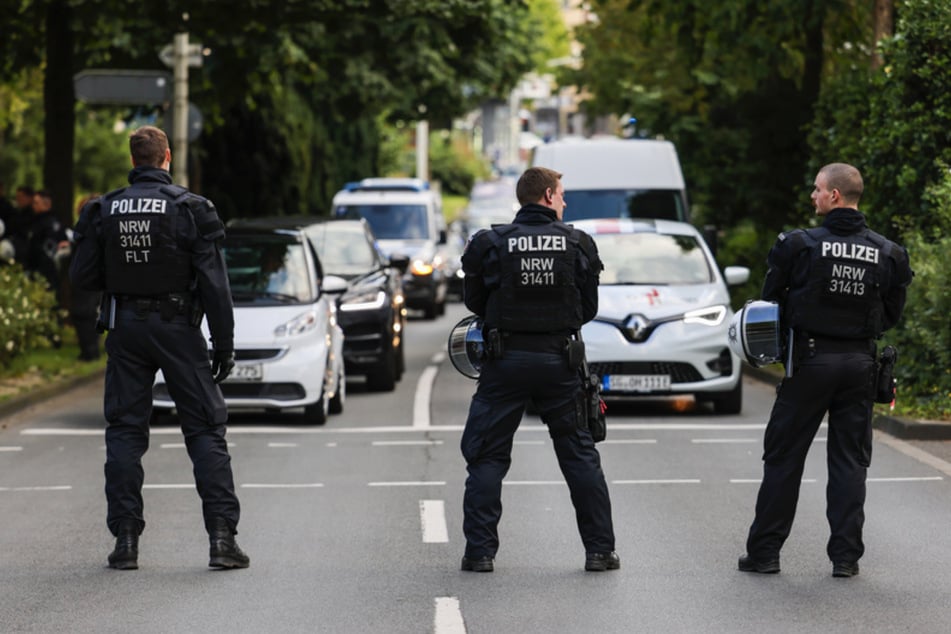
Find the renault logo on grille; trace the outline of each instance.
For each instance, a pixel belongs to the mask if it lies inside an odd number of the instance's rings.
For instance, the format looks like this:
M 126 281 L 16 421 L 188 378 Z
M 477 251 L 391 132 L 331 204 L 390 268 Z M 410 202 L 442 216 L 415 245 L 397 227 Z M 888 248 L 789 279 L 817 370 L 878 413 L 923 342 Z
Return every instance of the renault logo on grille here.
M 632 341 L 639 342 L 643 341 L 649 336 L 651 329 L 651 323 L 647 318 L 642 315 L 637 314 L 629 317 L 624 324 L 624 331 L 627 337 Z

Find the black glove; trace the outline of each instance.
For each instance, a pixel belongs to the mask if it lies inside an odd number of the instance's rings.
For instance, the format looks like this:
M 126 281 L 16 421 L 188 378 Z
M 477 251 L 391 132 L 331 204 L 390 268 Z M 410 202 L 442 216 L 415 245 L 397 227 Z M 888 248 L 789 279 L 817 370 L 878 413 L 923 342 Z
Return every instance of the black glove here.
M 228 377 L 235 365 L 235 352 L 230 350 L 226 351 L 214 350 L 213 355 L 211 368 L 215 383 L 219 383 Z

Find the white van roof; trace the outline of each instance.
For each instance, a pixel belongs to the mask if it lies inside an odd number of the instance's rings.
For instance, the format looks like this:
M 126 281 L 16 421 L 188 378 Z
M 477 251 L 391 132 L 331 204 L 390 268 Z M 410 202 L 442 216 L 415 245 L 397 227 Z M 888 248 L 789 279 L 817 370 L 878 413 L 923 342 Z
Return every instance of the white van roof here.
M 566 190 L 581 189 L 661 189 L 684 190 L 685 185 L 675 147 L 670 141 L 641 139 L 624 139 L 613 137 L 588 139 L 575 137 L 555 141 L 535 147 L 531 166 L 547 167 L 563 173 L 562 181 Z

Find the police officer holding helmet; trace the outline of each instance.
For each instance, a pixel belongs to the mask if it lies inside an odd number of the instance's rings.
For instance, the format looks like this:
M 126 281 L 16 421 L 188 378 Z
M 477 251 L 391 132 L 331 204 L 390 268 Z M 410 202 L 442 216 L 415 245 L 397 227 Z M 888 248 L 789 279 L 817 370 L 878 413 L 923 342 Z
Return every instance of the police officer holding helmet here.
M 512 443 L 529 398 L 548 427 L 560 467 L 568 485 L 586 555 L 585 569 L 595 572 L 620 568 L 613 529 L 610 499 L 598 452 L 587 426 L 578 357 L 569 361 L 569 343 L 577 331 L 597 314 L 599 273 L 603 269 L 594 242 L 588 235 L 561 222 L 565 205 L 560 172 L 534 166 L 522 174 L 515 191 L 521 206 L 513 222 L 474 234 L 462 255 L 465 305 L 484 320 L 483 335 L 488 350 L 460 443 L 468 470 L 464 498 L 464 531 L 467 543 L 461 566 L 463 571 L 492 572 L 499 543 L 498 526 L 502 510 L 501 483 L 511 464 Z
M 225 436 L 227 409 L 217 383 L 225 379 L 234 366 L 233 307 L 225 262 L 218 245 L 225 231 L 212 202 L 173 184 L 168 169 L 171 157 L 166 133 L 154 126 L 142 126 L 130 136 L 131 159 L 130 186 L 109 193 L 87 204 L 75 229 L 76 249 L 71 268 L 72 283 L 83 290 L 105 292 L 102 326 L 110 331 L 105 344 L 108 355 L 104 401 L 107 456 L 105 466 L 108 529 L 116 536 L 116 547 L 107 559 L 112 569 L 138 568 L 138 538 L 144 527 L 142 489 L 144 476 L 141 459 L 148 447 L 153 382 L 157 370 L 161 369 L 177 408 L 201 503 L 205 526 L 210 538 L 210 566 L 216 568 L 247 568 L 250 560 L 234 541 L 240 513 Z M 211 362 L 199 326 L 206 313 L 214 349 Z
M 806 456 L 823 417 L 828 413 L 828 455 L 827 516 L 831 532 L 826 548 L 836 577 L 852 577 L 859 573 L 858 561 L 865 551 L 862 536 L 867 471 L 872 451 L 872 411 L 876 372 L 876 339 L 900 320 L 912 275 L 907 254 L 903 247 L 868 229 L 864 216 L 857 208 L 864 187 L 860 172 L 851 165 L 836 162 L 822 167 L 815 178 L 812 200 L 818 216 L 823 218 L 821 227 L 782 233 L 768 255 L 768 269 L 761 298 L 779 303 L 784 333 L 792 329 L 792 366 L 780 385 L 764 437 L 764 472 L 747 541 L 747 553 L 738 559 L 741 572 L 776 573 L 780 571 L 780 550 L 792 528 Z

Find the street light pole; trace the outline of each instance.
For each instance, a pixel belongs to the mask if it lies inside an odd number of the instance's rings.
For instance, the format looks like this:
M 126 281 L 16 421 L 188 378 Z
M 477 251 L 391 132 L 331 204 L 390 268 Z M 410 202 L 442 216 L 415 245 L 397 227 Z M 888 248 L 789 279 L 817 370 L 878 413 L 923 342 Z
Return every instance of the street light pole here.
M 187 137 L 188 115 L 188 32 L 175 34 L 173 44 L 174 66 L 173 136 L 174 158 L 172 164 L 174 182 L 183 187 L 188 187 L 188 142 Z

